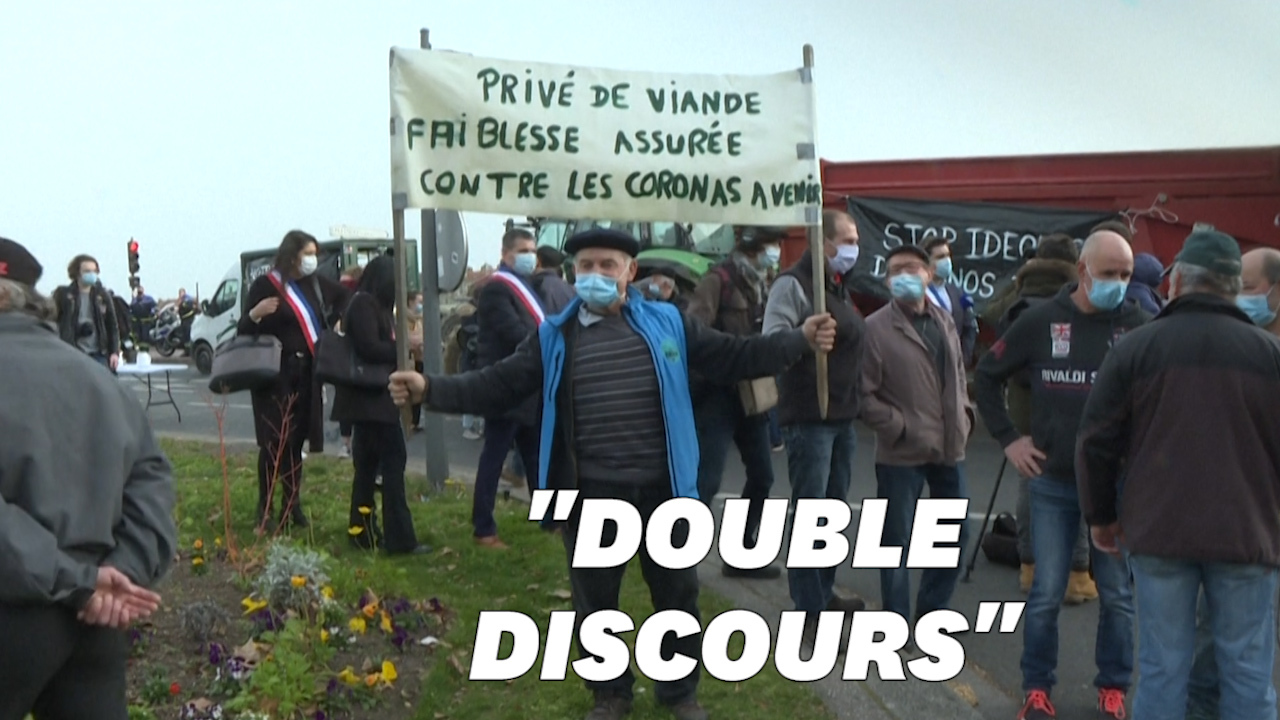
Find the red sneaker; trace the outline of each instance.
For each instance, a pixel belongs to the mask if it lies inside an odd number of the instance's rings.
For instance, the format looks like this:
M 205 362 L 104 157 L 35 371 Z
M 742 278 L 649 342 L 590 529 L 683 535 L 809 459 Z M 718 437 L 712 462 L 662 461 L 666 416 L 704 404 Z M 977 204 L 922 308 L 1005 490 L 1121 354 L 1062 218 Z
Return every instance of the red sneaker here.
M 1025 703 L 1016 720 L 1052 720 L 1056 718 L 1056 712 L 1046 692 L 1042 690 L 1033 690 L 1027 693 Z
M 1097 716 L 1099 720 L 1124 720 L 1127 716 L 1125 706 L 1125 691 L 1115 688 L 1100 688 L 1099 692 Z

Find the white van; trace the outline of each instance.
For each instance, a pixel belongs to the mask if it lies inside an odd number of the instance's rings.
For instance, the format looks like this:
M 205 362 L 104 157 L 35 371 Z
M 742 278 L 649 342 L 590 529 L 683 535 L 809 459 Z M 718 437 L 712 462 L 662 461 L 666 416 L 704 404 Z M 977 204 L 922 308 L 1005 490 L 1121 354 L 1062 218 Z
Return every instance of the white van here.
M 242 253 L 240 261 L 229 268 L 211 298 L 201 302 L 201 310 L 192 324 L 188 352 L 198 372 L 206 376 L 211 373 L 214 355 L 221 345 L 235 337 L 238 323 L 243 312 L 249 285 L 270 268 L 275 254 L 275 248 Z M 390 238 L 372 231 L 337 227 L 330 230 L 337 238 L 319 242 L 319 264 L 317 272 L 336 281 L 344 268 L 354 265 L 364 266 L 373 258 L 388 251 L 395 244 Z M 420 272 L 416 239 L 406 239 L 408 266 L 408 291 L 420 291 Z

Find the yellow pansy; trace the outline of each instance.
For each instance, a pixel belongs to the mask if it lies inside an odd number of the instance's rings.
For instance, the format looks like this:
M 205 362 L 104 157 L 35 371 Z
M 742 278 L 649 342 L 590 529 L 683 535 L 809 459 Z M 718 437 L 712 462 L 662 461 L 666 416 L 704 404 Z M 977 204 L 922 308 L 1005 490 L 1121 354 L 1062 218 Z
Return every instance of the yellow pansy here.
M 329 599 L 334 599 L 334 592 L 332 588 L 328 586 L 326 586 L 321 589 L 321 593 L 324 598 Z
M 354 632 L 361 634 L 365 634 L 367 627 L 365 620 L 359 617 L 355 617 L 350 620 L 348 624 L 349 628 Z
M 192 559 L 192 566 L 198 566 L 203 565 L 204 561 L 202 557 L 196 557 Z
M 359 678 L 354 673 L 351 667 L 349 666 L 339 673 L 338 678 L 342 682 L 349 685 L 355 685 L 359 684 Z
M 291 581 L 291 585 L 295 588 L 300 588 L 304 587 L 307 583 L 307 577 L 298 575 L 296 576 L 292 576 Z
M 214 543 L 216 548 L 217 547 L 222 547 L 223 542 L 221 537 L 215 537 Z
M 348 529 L 349 536 L 357 536 L 364 532 L 364 528 L 359 526 L 353 526 Z
M 387 660 L 388 661 L 383 661 L 381 671 L 382 678 L 389 684 L 396 680 L 399 677 L 395 666 L 391 661 Z
M 251 614 L 268 606 L 268 602 L 248 597 L 242 600 L 242 605 L 245 609 L 245 615 Z
M 380 629 L 387 634 L 391 634 L 394 630 L 391 616 L 387 611 L 383 610 L 381 614 Z
M 322 643 L 326 643 L 330 640 L 330 635 L 329 631 L 325 629 L 321 629 L 320 634 L 320 639 Z
M 359 514 L 366 516 L 370 516 L 372 512 L 372 508 L 367 506 L 359 506 L 358 509 Z

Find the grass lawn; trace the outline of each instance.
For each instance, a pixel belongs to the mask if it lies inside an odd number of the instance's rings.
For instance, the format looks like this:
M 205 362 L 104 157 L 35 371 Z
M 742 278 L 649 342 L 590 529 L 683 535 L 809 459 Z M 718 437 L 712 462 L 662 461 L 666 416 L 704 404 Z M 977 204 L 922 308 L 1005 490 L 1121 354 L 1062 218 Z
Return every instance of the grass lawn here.
M 333 687 L 335 675 L 350 667 L 357 679 L 375 677 L 385 659 L 395 664 L 394 682 L 378 682 L 376 691 L 352 682 L 358 692 L 340 712 L 331 708 L 326 717 L 474 720 L 578 719 L 590 710 L 590 695 L 570 669 L 567 682 L 539 682 L 540 661 L 527 676 L 507 683 L 470 682 L 465 678 L 480 610 L 515 610 L 531 616 L 544 632 L 551 611 L 570 609 L 565 552 L 559 538 L 543 532 L 526 520 L 526 505 L 499 500 L 497 515 L 503 538 L 512 548 L 505 551 L 475 548 L 471 539 L 469 494 L 463 486 L 450 483 L 444 493 L 416 501 L 426 493 L 425 478 L 411 478 L 409 493 L 419 539 L 435 547 L 434 554 L 393 560 L 349 546 L 347 521 L 351 463 L 315 456 L 308 459 L 302 497 L 313 527 L 293 533 L 295 542 L 329 556 L 324 572 L 342 617 L 316 620 L 311 624 L 341 630 L 323 641 L 340 648 L 336 655 L 313 656 L 315 641 L 300 642 L 296 669 L 310 667 L 312 685 Z M 227 454 L 232 537 L 225 539 L 223 470 L 218 447 L 165 441 L 165 447 L 175 467 L 182 559 L 162 588 L 170 620 L 157 619 L 147 647 L 136 650 L 131 680 L 137 717 L 148 717 L 142 708 L 149 705 L 158 717 L 172 717 L 168 710 L 200 697 L 219 702 L 204 657 L 208 646 L 176 635 L 191 623 L 171 620 L 179 606 L 202 600 L 221 605 L 229 618 L 217 635 L 227 647 L 240 647 L 252 633 L 240 602 L 251 589 L 251 577 L 262 572 L 268 539 L 254 536 L 252 516 L 256 502 L 256 454 Z M 832 717 L 808 687 L 782 679 L 770 665 L 755 679 L 737 684 L 719 682 L 704 674 L 699 697 L 714 718 L 807 720 Z M 398 640 L 395 650 L 376 629 L 380 611 L 369 613 L 368 631 L 348 647 L 347 618 L 358 618 L 372 595 L 404 612 L 393 617 Z M 639 624 L 652 612 L 647 590 L 634 560 L 623 586 L 621 606 Z M 654 703 L 652 682 L 639 678 L 633 719 L 644 720 L 671 717 Z M 704 590 L 701 597 L 704 622 L 732 605 Z M 273 717 L 285 717 L 272 693 L 286 691 L 264 682 L 258 696 Z M 317 718 L 315 703 L 300 701 L 295 717 Z M 439 643 L 424 647 L 419 640 L 439 634 Z M 287 668 L 288 658 L 263 664 Z M 198 570 L 192 562 L 196 555 L 208 561 Z M 388 617 L 384 613 L 381 626 L 389 634 Z

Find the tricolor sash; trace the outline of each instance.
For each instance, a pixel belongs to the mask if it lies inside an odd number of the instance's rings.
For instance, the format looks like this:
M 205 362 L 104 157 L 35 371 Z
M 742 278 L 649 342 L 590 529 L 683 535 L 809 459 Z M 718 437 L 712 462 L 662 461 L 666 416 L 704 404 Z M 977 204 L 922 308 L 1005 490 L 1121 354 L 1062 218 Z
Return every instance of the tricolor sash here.
M 540 301 L 522 281 L 511 273 L 499 270 L 493 273 L 492 278 L 508 285 L 514 292 L 529 313 L 534 317 L 536 325 L 540 326 L 545 319 L 545 315 Z
M 268 277 L 292 310 L 302 330 L 310 353 L 314 356 L 316 345 L 322 325 L 315 311 L 303 295 L 295 282 L 291 280 L 285 280 L 279 271 L 273 270 L 268 273 Z

